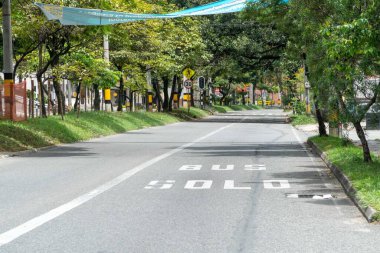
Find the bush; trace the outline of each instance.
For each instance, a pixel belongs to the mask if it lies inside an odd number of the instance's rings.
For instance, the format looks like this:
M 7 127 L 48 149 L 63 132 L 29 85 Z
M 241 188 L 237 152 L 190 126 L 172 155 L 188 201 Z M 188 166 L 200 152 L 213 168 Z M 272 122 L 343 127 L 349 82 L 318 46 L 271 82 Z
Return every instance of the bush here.
M 293 107 L 296 114 L 298 114 L 302 115 L 306 113 L 306 105 L 305 101 L 300 101 L 297 99 L 293 99 Z

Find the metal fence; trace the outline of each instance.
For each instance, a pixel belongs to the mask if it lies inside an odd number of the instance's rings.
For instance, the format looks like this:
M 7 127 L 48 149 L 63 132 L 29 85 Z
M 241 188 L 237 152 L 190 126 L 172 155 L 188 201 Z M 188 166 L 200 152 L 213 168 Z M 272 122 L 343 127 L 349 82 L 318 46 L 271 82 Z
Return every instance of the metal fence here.
M 24 82 L 12 85 L 10 84 L 0 84 L 0 119 L 3 119 L 15 121 L 20 121 L 27 120 L 27 101 L 26 82 Z

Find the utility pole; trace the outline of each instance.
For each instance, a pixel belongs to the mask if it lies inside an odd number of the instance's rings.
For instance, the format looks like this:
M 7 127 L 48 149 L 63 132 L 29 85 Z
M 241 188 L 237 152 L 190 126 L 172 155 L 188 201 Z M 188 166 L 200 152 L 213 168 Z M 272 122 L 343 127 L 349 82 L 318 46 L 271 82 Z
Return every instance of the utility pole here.
M 13 76 L 13 56 L 12 39 L 11 16 L 11 5 L 10 0 L 3 0 L 2 10 L 3 14 L 2 16 L 3 20 L 3 62 L 4 84 L 4 93 L 6 104 L 6 112 L 8 111 L 10 114 L 10 119 L 13 119 L 13 115 L 14 91 L 13 87 L 14 83 Z
M 111 89 L 110 88 L 106 88 L 105 90 L 104 88 L 104 95 L 103 93 L 105 104 L 105 110 L 108 112 L 112 111 L 111 93 Z M 104 58 L 107 63 L 109 63 L 109 57 L 110 59 L 109 52 L 109 39 L 108 35 L 104 35 Z
M 146 92 L 146 111 L 152 112 L 153 110 L 153 94 L 151 90 L 152 84 L 151 67 L 147 65 L 146 76 L 148 88 Z

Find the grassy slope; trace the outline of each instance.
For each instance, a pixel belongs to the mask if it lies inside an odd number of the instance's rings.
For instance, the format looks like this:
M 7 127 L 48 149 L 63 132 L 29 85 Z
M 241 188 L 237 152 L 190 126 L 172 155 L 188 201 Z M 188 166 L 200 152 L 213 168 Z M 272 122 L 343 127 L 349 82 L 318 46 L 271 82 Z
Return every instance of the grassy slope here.
M 97 137 L 109 135 L 152 126 L 158 126 L 181 121 L 181 120 L 197 118 L 207 116 L 208 112 L 193 107 L 188 115 L 182 111 L 177 111 L 171 114 L 138 112 L 134 113 L 113 113 L 95 112 L 81 113 L 79 120 L 75 114 L 68 114 L 63 122 L 58 116 L 45 119 L 37 118 L 26 121 L 27 122 L 15 123 L 8 121 L 0 121 L 0 152 L 11 152 L 24 150 L 34 148 L 38 148 L 61 143 L 68 143 L 86 140 Z
M 291 121 L 291 124 L 294 126 L 300 125 L 315 124 L 317 123 L 316 119 L 312 116 L 302 115 L 290 115 L 289 117 Z
M 227 106 L 213 105 L 213 109 L 218 112 L 223 113 L 234 111 L 252 110 L 254 109 L 257 110 L 261 108 L 255 105 L 235 105 Z
M 344 140 L 332 137 L 313 137 L 309 139 L 314 142 L 320 149 L 326 152 L 330 161 L 337 166 L 348 176 L 358 193 L 359 198 L 363 201 L 364 204 L 369 205 L 379 211 L 380 211 L 380 159 L 373 154 L 374 162 L 371 164 L 366 164 L 363 162 L 362 149 L 351 144 L 346 144 Z M 377 217 L 378 221 L 380 217 Z

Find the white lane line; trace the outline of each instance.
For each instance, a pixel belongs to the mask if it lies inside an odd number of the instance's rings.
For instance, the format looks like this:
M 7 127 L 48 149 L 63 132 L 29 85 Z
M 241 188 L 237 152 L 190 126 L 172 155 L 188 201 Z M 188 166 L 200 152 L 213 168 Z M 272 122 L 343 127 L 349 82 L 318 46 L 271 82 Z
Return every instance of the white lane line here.
M 192 142 L 183 145 L 137 166 L 132 169 L 127 171 L 119 176 L 111 180 L 89 192 L 82 195 L 60 206 L 49 211 L 26 222 L 1 234 L 0 235 L 0 247 L 10 242 L 40 226 L 54 219 L 79 206 L 85 203 L 108 190 L 118 185 L 142 170 L 158 162 L 195 144 L 230 127 L 236 123 L 233 123 L 226 126 L 220 128 L 204 136 L 199 138 Z
M 322 176 L 322 172 L 321 169 L 316 166 L 316 163 L 314 158 L 307 150 L 307 148 L 305 144 L 303 143 L 296 130 L 292 125 L 291 127 L 292 131 L 298 142 L 304 149 L 313 165 L 314 167 L 315 165 L 316 169 L 318 172 L 322 181 L 327 188 L 330 189 L 331 184 L 326 183 Z M 343 216 L 343 213 L 340 206 L 338 204 L 334 198 L 332 198 L 332 200 L 337 211 L 338 211 L 339 215 Z

